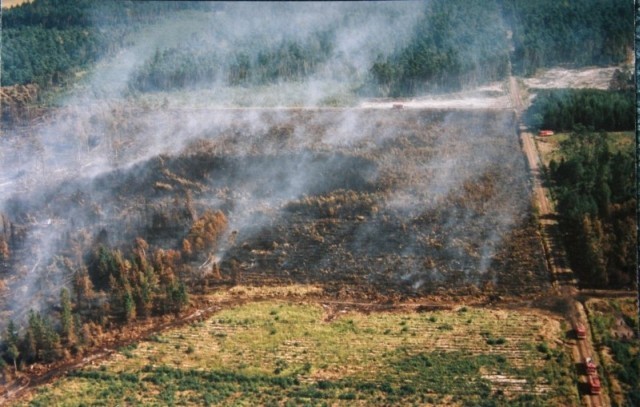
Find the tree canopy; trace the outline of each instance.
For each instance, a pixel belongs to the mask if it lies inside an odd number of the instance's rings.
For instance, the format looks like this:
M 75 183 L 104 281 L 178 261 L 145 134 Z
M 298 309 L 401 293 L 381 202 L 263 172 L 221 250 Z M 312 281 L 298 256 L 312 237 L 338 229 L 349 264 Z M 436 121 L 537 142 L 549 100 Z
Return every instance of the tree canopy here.
M 634 170 L 635 159 L 632 152 L 623 152 L 611 153 L 608 146 L 606 134 L 589 131 L 583 127 L 577 125 L 575 130 L 561 146 L 562 159 L 559 163 L 551 160 L 549 171 L 553 185 L 552 189 L 557 199 L 560 223 L 571 264 L 584 285 L 602 287 L 628 287 L 635 279 L 636 249 L 636 230 L 635 226 L 636 206 Z
M 530 127 L 551 129 L 557 131 L 572 131 L 580 126 L 590 128 L 599 131 L 624 131 L 633 130 L 635 125 L 634 119 L 635 115 L 635 94 L 632 90 L 618 91 L 608 91 L 592 89 L 560 89 L 558 90 L 544 90 L 538 91 L 535 99 L 526 113 L 525 119 Z
M 513 31 L 513 43 L 514 47 L 512 61 L 515 72 L 522 75 L 530 75 L 540 68 L 564 64 L 578 66 L 619 64 L 625 61 L 629 51 L 633 48 L 634 16 L 634 6 L 632 1 L 624 0 L 583 0 L 579 1 L 537 0 L 501 0 L 503 13 Z
M 624 61 L 633 46 L 633 3 L 628 0 L 595 0 L 573 1 L 541 0 L 434 0 L 425 3 L 423 12 L 407 41 L 370 58 L 366 77 L 360 77 L 356 87 L 371 94 L 401 96 L 427 91 L 449 90 L 505 78 L 510 65 L 517 74 L 530 75 L 540 68 L 564 64 L 575 66 L 618 64 Z M 111 54 L 130 43 L 132 33 L 165 17 L 172 19 L 181 11 L 206 11 L 225 6 L 196 2 L 109 2 L 49 0 L 37 0 L 3 11 L 2 85 L 36 83 L 42 86 L 56 86 L 74 78 L 73 73 L 86 69 L 106 54 Z M 306 38 L 282 38 L 279 43 L 266 43 L 257 36 L 251 49 L 237 43 L 225 44 L 213 43 L 200 47 L 160 47 L 155 55 L 143 63 L 130 82 L 130 89 L 140 91 L 172 90 L 220 80 L 233 86 L 271 83 L 284 80 L 299 80 L 315 73 L 332 55 L 347 61 L 352 55 L 341 55 L 338 45 L 346 39 L 335 37 L 336 29 L 348 25 L 353 18 L 366 19 L 372 8 L 363 8 L 358 13 L 345 15 Z M 334 75 L 346 80 L 341 67 Z

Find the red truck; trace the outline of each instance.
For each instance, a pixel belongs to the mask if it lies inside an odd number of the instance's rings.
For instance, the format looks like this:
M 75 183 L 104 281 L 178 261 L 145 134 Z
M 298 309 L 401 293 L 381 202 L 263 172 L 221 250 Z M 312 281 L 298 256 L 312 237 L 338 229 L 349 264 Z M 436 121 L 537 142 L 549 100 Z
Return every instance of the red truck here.
M 587 374 L 589 375 L 596 374 L 597 370 L 597 366 L 596 365 L 591 357 L 587 357 L 584 361 L 585 369 Z
M 574 327 L 575 333 L 577 338 L 580 339 L 585 339 L 586 337 L 586 331 L 584 325 L 580 323 L 576 323 Z
M 594 374 L 588 376 L 588 382 L 590 394 L 595 395 L 600 394 L 601 390 L 601 384 L 599 378 L 596 374 Z
M 540 130 L 538 134 L 540 137 L 544 137 L 553 136 L 554 134 L 555 133 L 551 130 Z

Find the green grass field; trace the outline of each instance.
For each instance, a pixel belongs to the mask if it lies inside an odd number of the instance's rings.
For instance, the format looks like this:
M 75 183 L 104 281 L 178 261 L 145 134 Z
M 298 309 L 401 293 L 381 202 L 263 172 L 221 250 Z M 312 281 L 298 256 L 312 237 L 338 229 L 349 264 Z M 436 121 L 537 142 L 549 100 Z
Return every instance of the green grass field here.
M 322 305 L 272 300 L 251 303 L 222 311 L 206 321 L 170 331 L 124 349 L 102 364 L 71 373 L 50 385 L 42 387 L 16 405 L 238 405 L 474 405 L 576 405 L 578 401 L 570 349 L 562 344 L 567 326 L 559 317 L 530 310 L 494 310 L 463 307 L 457 310 L 418 313 L 413 311 L 372 313 L 340 312 L 327 321 L 328 314 Z

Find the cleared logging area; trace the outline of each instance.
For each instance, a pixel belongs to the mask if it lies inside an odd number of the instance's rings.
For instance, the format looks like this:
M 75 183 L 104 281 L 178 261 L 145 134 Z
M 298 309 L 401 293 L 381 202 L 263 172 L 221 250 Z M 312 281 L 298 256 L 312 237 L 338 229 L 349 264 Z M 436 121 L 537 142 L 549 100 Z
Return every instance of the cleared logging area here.
M 562 345 L 567 326 L 559 316 L 528 309 L 508 310 L 461 307 L 457 309 L 431 312 L 341 312 L 337 318 L 328 318 L 327 307 L 320 304 L 271 300 L 251 303 L 222 311 L 209 319 L 186 327 L 165 332 L 148 340 L 121 350 L 116 356 L 95 366 L 75 372 L 20 402 L 34 405 L 129 404 L 163 405 L 175 404 L 270 405 L 370 405 L 375 404 L 472 405 L 578 405 L 573 383 L 574 368 L 569 348 Z

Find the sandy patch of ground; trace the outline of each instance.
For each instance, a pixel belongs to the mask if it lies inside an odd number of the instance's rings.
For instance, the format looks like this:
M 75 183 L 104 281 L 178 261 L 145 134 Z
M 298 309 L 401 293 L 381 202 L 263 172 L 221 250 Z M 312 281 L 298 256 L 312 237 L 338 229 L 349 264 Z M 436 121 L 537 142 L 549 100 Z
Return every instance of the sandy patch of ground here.
M 505 109 L 511 107 L 509 96 L 505 91 L 502 83 L 494 83 L 487 86 L 480 87 L 476 89 L 460 92 L 424 96 L 408 99 L 374 99 L 363 101 L 358 107 L 365 108 L 378 108 L 385 109 L 397 107 L 407 108 L 422 109 L 428 108 L 435 109 Z
M 2 8 L 9 8 L 25 3 L 34 1 L 32 0 L 2 0 L 1 5 Z
M 548 140 L 543 138 L 536 138 L 536 144 L 538 149 L 540 153 L 540 156 L 545 166 L 548 166 L 552 156 L 553 152 L 557 149 L 557 143 L 552 143 Z
M 561 88 L 591 88 L 607 90 L 614 73 L 618 67 L 608 67 L 606 68 L 593 68 L 575 69 L 553 68 L 543 72 L 535 77 L 524 79 L 525 85 L 530 88 L 546 89 Z

